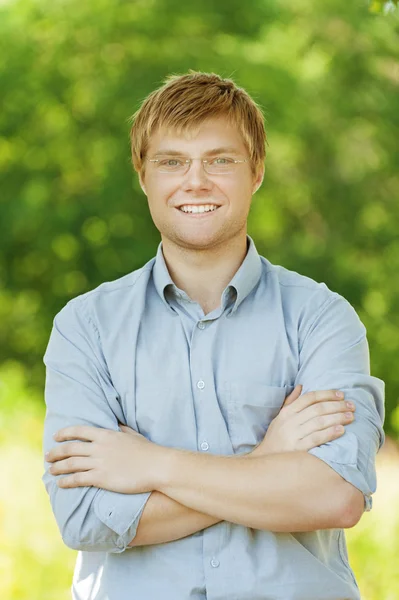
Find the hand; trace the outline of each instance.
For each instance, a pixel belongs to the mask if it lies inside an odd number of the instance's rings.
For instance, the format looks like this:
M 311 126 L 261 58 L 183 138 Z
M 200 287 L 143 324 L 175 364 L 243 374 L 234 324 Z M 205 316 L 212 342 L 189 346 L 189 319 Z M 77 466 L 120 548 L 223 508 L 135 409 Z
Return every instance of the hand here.
M 162 457 L 167 449 L 147 440 L 146 438 L 129 427 L 120 424 L 121 432 L 90 426 L 72 426 L 61 429 L 54 435 L 54 439 L 59 442 L 70 440 L 84 440 L 64 443 L 53 447 L 45 457 L 46 461 L 54 463 L 48 471 L 54 475 L 74 473 L 57 481 L 58 486 L 64 488 L 87 486 L 92 486 L 126 494 L 155 491 L 158 480 L 158 475 Z
M 296 386 L 292 393 L 286 398 L 279 413 L 271 423 L 262 442 L 256 446 L 254 450 L 247 455 L 251 457 L 273 453 L 292 451 L 306 451 L 340 437 L 345 431 L 343 425 L 347 425 L 353 421 L 355 408 L 347 407 L 343 393 L 341 398 L 337 397 L 335 390 L 309 392 L 301 396 L 302 386 Z M 335 428 L 338 426 L 342 427 L 339 431 Z M 350 418 L 345 414 L 350 412 Z

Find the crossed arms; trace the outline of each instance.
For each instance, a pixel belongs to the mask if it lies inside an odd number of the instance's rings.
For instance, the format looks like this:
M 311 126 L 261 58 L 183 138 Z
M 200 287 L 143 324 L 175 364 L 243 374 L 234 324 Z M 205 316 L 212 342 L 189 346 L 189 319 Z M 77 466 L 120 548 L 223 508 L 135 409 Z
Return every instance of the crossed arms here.
M 68 475 L 57 482 L 62 488 L 89 486 L 127 494 L 153 492 L 146 505 L 135 537 L 128 546 L 153 544 L 178 539 L 222 520 L 226 520 L 253 528 L 277 531 L 311 531 L 317 529 L 352 526 L 360 519 L 364 505 L 363 494 L 321 461 L 305 452 L 322 441 L 330 441 L 343 434 L 336 432 L 335 424 L 352 422 L 354 410 L 346 414 L 346 402 L 337 398 L 337 392 L 331 391 L 306 394 L 298 400 L 300 385 L 286 400 L 282 409 L 269 428 L 263 441 L 249 454 L 237 456 L 214 456 L 162 447 L 149 441 L 129 427 L 121 425 L 121 433 L 84 426 L 66 427 L 56 434 L 56 441 L 83 440 L 79 442 L 68 442 L 52 449 L 45 457 L 51 463 L 50 473 L 54 475 Z
M 89 328 L 79 338 L 80 347 L 68 339 L 72 329 L 85 326 L 70 305 L 67 311 L 61 311 L 56 320 L 45 359 L 47 366 L 46 399 L 48 410 L 45 426 L 44 450 L 50 450 L 55 446 L 51 434 L 66 423 L 90 423 L 90 429 L 103 434 L 103 429 L 125 441 L 136 445 L 129 455 L 136 469 L 129 478 L 124 470 L 123 481 L 138 482 L 139 487 L 122 491 L 114 483 L 107 488 L 104 480 L 96 482 L 77 478 L 69 488 L 61 489 L 56 477 L 47 470 L 43 478 L 50 496 L 53 509 L 65 543 L 71 547 L 82 550 L 120 552 L 132 545 L 154 544 L 184 537 L 220 521 L 225 520 L 256 528 L 274 531 L 310 531 L 324 528 L 349 527 L 358 522 L 363 510 L 363 496 L 375 491 L 374 455 L 382 441 L 381 412 L 376 409 L 377 400 L 381 403 L 382 390 L 377 381 L 367 373 L 368 350 L 364 335 L 356 322 L 355 339 L 343 340 L 338 356 L 333 356 L 321 324 L 315 334 L 320 336 L 318 353 L 306 356 L 306 347 L 297 380 L 304 384 L 304 390 L 330 388 L 350 389 L 350 399 L 355 400 L 357 415 L 344 436 L 330 445 L 322 445 L 310 451 L 295 451 L 252 456 L 215 456 L 162 447 L 140 440 L 141 436 L 118 430 L 116 411 L 109 406 L 111 394 L 115 392 L 106 377 L 105 369 L 92 349 Z M 68 414 L 68 395 L 81 394 L 81 415 Z M 163 470 L 146 469 L 152 474 L 136 479 L 143 464 L 150 465 L 154 450 Z M 84 371 L 90 373 L 90 380 L 82 380 Z M 326 372 L 326 365 L 333 362 L 333 368 Z M 101 443 L 97 440 L 92 447 L 100 448 Z M 78 439 L 75 430 L 71 439 Z M 343 318 L 339 309 L 337 319 Z
M 288 408 L 276 418 L 266 434 L 265 439 L 248 457 L 268 456 L 269 460 L 240 466 L 239 468 L 249 468 L 245 475 L 251 484 L 253 479 L 262 483 L 257 490 L 260 496 L 251 495 L 249 503 L 245 480 L 238 470 L 234 471 L 232 462 L 218 461 L 203 466 L 213 468 L 218 480 L 212 483 L 212 472 L 207 472 L 205 483 L 212 486 L 211 493 L 207 495 L 204 484 L 194 498 L 189 497 L 189 490 L 195 487 L 195 481 L 190 481 L 190 474 L 196 472 L 196 479 L 202 480 L 203 473 L 190 469 L 187 474 L 180 463 L 183 487 L 172 477 L 172 483 L 165 482 L 163 492 L 153 491 L 146 505 L 135 536 L 128 546 L 138 546 L 171 541 L 194 533 L 227 518 L 225 514 L 226 492 L 230 503 L 230 520 L 256 528 L 278 531 L 310 531 L 327 527 L 350 527 L 358 521 L 364 509 L 364 500 L 361 492 L 319 461 L 302 450 L 295 451 L 303 442 L 313 448 L 321 438 L 334 439 L 341 435 L 334 425 L 317 432 L 318 427 L 332 423 L 347 423 L 351 421 L 341 410 L 348 410 L 345 401 L 327 400 L 328 393 L 317 394 L 304 406 L 308 408 L 299 413 L 299 406 Z M 305 422 L 305 427 L 312 432 L 307 438 L 296 422 L 302 413 L 304 421 L 306 412 L 310 415 L 312 413 L 319 415 L 328 410 L 327 416 L 320 416 Z M 187 467 L 201 467 L 197 459 L 185 462 Z M 292 507 L 293 488 L 298 492 L 302 487 L 302 491 Z M 284 447 L 292 446 L 293 454 L 277 452 Z M 245 490 L 243 499 L 235 495 L 237 488 Z M 218 495 L 214 505 L 212 501 L 215 490 Z M 296 481 L 292 480 L 294 472 L 300 478 Z M 202 503 L 202 494 L 208 502 Z M 260 479 L 255 471 L 261 470 Z M 318 400 L 321 404 L 309 404 Z M 318 482 L 317 486 L 308 482 Z M 236 476 L 238 485 L 234 485 Z M 188 494 L 184 489 L 188 485 Z M 294 407 L 298 412 L 291 412 Z M 232 496 L 237 504 L 231 501 Z

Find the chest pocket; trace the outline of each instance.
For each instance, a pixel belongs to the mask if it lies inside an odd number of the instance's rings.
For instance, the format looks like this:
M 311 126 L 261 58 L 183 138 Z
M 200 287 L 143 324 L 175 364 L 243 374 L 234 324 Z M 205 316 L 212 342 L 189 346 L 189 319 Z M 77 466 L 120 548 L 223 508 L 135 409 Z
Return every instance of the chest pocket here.
M 292 391 L 293 386 L 276 387 L 263 384 L 243 381 L 231 381 L 228 389 L 227 406 L 228 429 L 235 454 L 249 452 L 254 446 L 262 441 L 269 425 L 279 412 L 286 397 Z

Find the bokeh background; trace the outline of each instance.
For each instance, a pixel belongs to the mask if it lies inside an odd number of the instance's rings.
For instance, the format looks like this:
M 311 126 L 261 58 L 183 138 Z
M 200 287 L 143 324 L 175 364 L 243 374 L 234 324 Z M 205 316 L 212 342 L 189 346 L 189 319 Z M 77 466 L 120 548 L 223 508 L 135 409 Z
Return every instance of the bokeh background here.
M 265 112 L 268 138 L 265 180 L 252 205 L 248 229 L 260 253 L 277 263 L 323 282 L 353 303 L 369 333 L 372 373 L 386 381 L 386 443 L 378 456 L 378 487 L 372 511 L 347 533 L 350 561 L 365 600 L 397 600 L 399 596 L 399 405 L 399 280 L 399 10 L 395 3 L 339 0 L 229 0 L 225 2 L 166 0 L 0 0 L 0 587 L 2 600 L 67 600 L 76 553 L 62 544 L 41 479 L 42 472 L 41 441 L 43 418 L 44 353 L 54 316 L 70 298 L 140 267 L 155 254 L 159 239 L 129 160 L 129 118 L 147 94 L 163 82 L 165 75 L 195 69 L 228 76 L 247 89 Z

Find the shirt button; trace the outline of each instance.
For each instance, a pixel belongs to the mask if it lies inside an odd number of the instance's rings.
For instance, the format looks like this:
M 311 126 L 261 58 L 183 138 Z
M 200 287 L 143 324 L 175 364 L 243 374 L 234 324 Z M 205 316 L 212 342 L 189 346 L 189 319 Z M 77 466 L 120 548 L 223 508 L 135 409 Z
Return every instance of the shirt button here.
M 199 321 L 197 327 L 198 325 L 198 328 L 202 330 L 205 329 L 205 323 L 201 321 Z
M 207 451 L 209 449 L 209 445 L 206 441 L 202 442 L 200 446 L 203 451 Z
M 202 389 L 206 386 L 205 385 L 204 381 L 200 380 L 197 383 L 197 384 L 198 389 Z
M 219 560 L 215 559 L 217 558 L 212 558 L 210 562 L 210 563 L 212 567 L 217 568 L 220 564 Z

